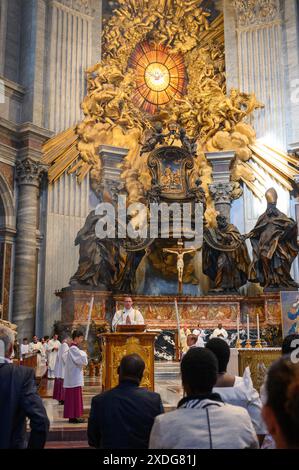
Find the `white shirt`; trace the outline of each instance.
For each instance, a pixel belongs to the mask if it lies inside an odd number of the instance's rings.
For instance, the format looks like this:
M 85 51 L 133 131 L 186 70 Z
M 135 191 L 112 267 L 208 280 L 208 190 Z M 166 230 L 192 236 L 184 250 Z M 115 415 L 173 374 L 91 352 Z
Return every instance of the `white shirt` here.
M 198 338 L 197 337 L 196 347 L 204 347 L 205 344 L 203 339 L 205 336 L 205 335 L 202 330 L 198 329 L 194 329 L 192 333 L 193 334 L 197 336 Z
M 29 344 L 21 344 L 20 349 L 20 351 L 21 359 L 24 354 L 28 354 L 29 352 Z
M 71 345 L 67 354 L 65 366 L 64 377 L 64 388 L 74 388 L 79 386 L 83 387 L 84 384 L 83 367 L 87 365 L 88 361 L 87 354 L 83 351 L 79 349 L 76 345 Z
M 218 329 L 220 328 L 216 328 L 211 335 L 210 338 L 215 338 L 220 337 L 220 339 L 226 339 L 228 338 L 228 334 L 226 330 L 224 328 Z M 220 336 L 221 335 L 223 336 Z
M 246 368 L 242 377 L 236 377 L 235 382 L 233 387 L 214 387 L 213 392 L 219 394 L 224 402 L 227 403 L 245 408 L 247 410 L 257 434 L 262 435 L 266 434 L 266 428 L 261 415 L 262 403 L 259 395 L 257 391 L 253 386 L 249 367 Z
M 197 347 L 204 347 L 205 345 L 205 344 L 202 337 L 199 335 L 198 335 L 196 344 L 194 345 Z
M 130 319 L 130 324 L 134 325 L 135 324 L 144 324 L 144 319 L 142 315 L 139 310 L 137 310 L 132 307 L 131 308 L 127 310 L 127 309 L 118 310 L 115 314 L 112 321 L 112 327 L 114 330 L 117 325 L 127 325 L 126 321 L 128 316 Z
M 194 399 L 176 410 L 160 415 L 155 418 L 154 424 L 150 436 L 149 449 L 234 449 L 255 448 L 259 448 L 257 437 L 251 421 L 247 411 L 243 408 L 208 399 L 199 401 Z
M 202 337 L 206 336 L 205 335 L 205 332 L 204 334 L 203 330 L 198 329 L 194 329 L 192 333 L 193 334 L 197 336 L 200 335 Z
M 68 343 L 64 342 L 60 345 L 56 359 L 54 370 L 54 374 L 56 378 L 60 378 L 64 379 L 65 370 L 65 366 L 68 352 L 69 348 Z

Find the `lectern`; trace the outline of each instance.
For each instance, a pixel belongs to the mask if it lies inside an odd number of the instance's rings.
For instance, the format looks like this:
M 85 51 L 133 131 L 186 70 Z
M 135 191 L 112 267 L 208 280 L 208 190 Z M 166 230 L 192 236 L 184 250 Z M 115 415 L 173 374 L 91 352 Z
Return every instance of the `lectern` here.
M 117 370 L 121 360 L 126 355 L 135 353 L 141 356 L 145 363 L 145 369 L 141 386 L 146 388 L 149 390 L 154 391 L 154 347 L 155 333 L 153 333 L 142 331 L 127 331 L 134 329 L 133 324 L 131 329 L 128 324 L 127 328 L 121 327 L 121 330 L 113 333 L 107 333 L 103 335 L 104 340 L 102 378 L 102 385 L 103 391 L 110 389 L 118 385 L 118 375 Z

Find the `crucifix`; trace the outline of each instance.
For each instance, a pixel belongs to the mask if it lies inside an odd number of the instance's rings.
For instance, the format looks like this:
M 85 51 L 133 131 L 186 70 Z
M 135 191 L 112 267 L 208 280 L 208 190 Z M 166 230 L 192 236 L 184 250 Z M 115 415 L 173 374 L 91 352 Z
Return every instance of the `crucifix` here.
M 181 295 L 183 290 L 183 282 L 184 260 L 184 255 L 188 253 L 192 253 L 197 251 L 200 249 L 190 248 L 183 248 L 184 245 L 182 240 L 180 239 L 177 243 L 177 247 L 171 248 L 163 248 L 163 252 L 168 253 L 174 254 L 177 256 L 177 260 L 178 282 L 178 294 Z

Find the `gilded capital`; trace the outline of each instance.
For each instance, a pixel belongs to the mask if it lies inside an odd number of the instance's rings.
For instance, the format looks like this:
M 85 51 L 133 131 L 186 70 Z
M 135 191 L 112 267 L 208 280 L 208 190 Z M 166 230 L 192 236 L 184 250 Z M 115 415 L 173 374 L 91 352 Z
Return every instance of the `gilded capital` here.
M 234 0 L 234 4 L 236 13 L 237 21 L 238 26 L 244 28 L 257 25 L 268 24 L 280 19 L 280 11 L 279 4 L 278 0 Z

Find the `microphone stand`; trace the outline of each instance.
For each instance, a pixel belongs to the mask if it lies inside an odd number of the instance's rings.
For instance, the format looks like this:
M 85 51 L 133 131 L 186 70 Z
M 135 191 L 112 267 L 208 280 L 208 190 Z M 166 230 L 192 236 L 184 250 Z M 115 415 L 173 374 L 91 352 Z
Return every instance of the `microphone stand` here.
M 113 327 L 114 333 L 116 331 L 116 327 L 120 321 L 122 317 L 122 314 L 118 319 Z M 122 313 L 124 314 L 124 312 L 125 314 L 124 309 Z

